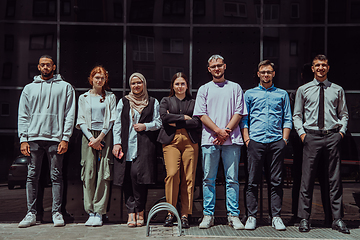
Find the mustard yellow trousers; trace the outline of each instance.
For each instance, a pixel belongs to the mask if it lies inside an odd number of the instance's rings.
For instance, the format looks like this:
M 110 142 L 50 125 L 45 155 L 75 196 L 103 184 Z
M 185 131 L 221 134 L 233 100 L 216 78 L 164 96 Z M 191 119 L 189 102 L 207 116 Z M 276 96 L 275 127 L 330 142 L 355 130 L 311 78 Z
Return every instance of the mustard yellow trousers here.
M 194 191 L 196 169 L 198 157 L 198 143 L 194 144 L 189 137 L 186 129 L 178 129 L 172 142 L 167 145 L 163 145 L 163 151 L 167 175 L 165 179 L 165 193 L 167 202 L 176 207 L 180 187 L 181 215 L 192 214 L 193 197 Z

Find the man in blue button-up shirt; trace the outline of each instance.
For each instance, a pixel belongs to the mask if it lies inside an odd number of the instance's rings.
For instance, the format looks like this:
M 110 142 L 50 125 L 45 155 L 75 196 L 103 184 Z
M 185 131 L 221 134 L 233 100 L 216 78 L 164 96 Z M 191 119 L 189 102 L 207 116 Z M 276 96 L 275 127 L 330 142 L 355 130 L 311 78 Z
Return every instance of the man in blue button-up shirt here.
M 248 213 L 248 218 L 244 229 L 252 230 L 256 228 L 256 221 L 258 193 L 258 185 L 260 184 L 263 166 L 270 181 L 268 184 L 271 197 L 271 206 L 272 226 L 277 230 L 285 230 L 286 228 L 281 219 L 280 214 L 282 206 L 283 191 L 282 186 L 282 174 L 284 158 L 284 150 L 287 143 L 290 131 L 292 127 L 292 121 L 289 97 L 287 92 L 274 86 L 272 81 L 275 75 L 274 65 L 270 60 L 265 60 L 259 63 L 257 74 L 260 80 L 259 86 L 245 92 L 245 98 L 246 104 L 248 111 L 248 115 L 243 117 L 240 124 L 241 129 L 245 143 L 248 149 L 248 175 L 249 173 L 248 186 L 246 192 L 246 201 Z

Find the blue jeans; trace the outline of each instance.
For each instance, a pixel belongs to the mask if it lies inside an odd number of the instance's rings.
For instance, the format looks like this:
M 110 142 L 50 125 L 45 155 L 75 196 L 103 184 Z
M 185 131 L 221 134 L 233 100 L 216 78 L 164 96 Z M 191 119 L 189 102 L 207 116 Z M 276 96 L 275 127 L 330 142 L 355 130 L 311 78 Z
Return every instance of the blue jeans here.
M 30 161 L 28 165 L 28 171 L 26 187 L 27 197 L 27 202 L 28 212 L 37 213 L 36 209 L 36 205 L 38 188 L 38 183 L 44 154 L 46 154 L 49 162 L 51 182 L 52 182 L 52 196 L 53 200 L 52 209 L 52 213 L 59 212 L 61 211 L 62 198 L 63 184 L 62 176 L 63 158 L 63 154 L 61 155 L 57 154 L 57 150 L 59 143 L 54 141 L 29 141 L 31 156 Z
M 239 204 L 239 191 L 238 174 L 240 158 L 241 149 L 241 145 L 209 145 L 205 146 L 202 146 L 202 153 L 203 180 L 203 214 L 212 216 L 214 215 L 216 194 L 215 187 L 215 180 L 217 175 L 219 162 L 220 162 L 220 154 L 222 159 L 224 167 L 224 171 L 226 183 L 226 205 L 228 214 L 235 216 L 239 216 L 240 212 L 238 208 Z

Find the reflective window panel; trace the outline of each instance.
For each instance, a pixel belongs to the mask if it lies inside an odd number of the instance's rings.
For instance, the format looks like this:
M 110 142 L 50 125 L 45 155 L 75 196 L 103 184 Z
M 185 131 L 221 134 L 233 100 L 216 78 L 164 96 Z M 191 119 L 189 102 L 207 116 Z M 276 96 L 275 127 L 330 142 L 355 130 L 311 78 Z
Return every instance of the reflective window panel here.
M 61 0 L 61 13 L 60 15 L 61 21 L 80 22 L 119 23 L 123 22 L 124 0 L 110 0 L 106 1 L 92 0 Z
M 61 74 L 76 87 L 90 87 L 87 79 L 93 67 L 97 65 L 102 65 L 109 73 L 109 86 L 116 88 L 122 87 L 123 59 L 123 27 L 95 26 L 69 26 L 65 25 L 61 26 L 60 67 Z
M 329 8 L 328 19 L 329 23 L 360 23 L 360 0 L 350 0 L 342 1 L 340 5 L 339 3 L 341 2 L 334 0 L 329 0 L 329 5 L 328 10 Z
M 313 57 L 318 54 L 322 53 L 323 55 L 325 49 L 324 40 L 324 28 L 315 28 L 307 27 L 309 28 L 288 27 L 286 28 L 264 28 L 263 58 L 268 59 L 275 63 L 276 74 L 274 80 L 274 84 L 278 87 L 284 89 L 297 89 L 297 87 L 312 79 L 312 73 L 305 75 L 310 75 L 309 79 L 302 79 L 301 74 L 303 71 L 304 64 L 311 63 Z
M 129 27 L 127 35 L 127 78 L 133 73 L 134 72 L 140 72 L 146 77 L 148 85 L 148 89 L 169 89 L 171 78 L 177 72 L 183 72 L 189 77 L 189 28 L 161 27 Z M 129 89 L 128 79 L 126 79 L 126 85 Z
M 260 58 L 260 32 L 258 28 L 229 28 L 213 27 L 211 28 L 194 28 L 193 63 L 193 88 L 197 89 L 199 87 L 212 79 L 207 67 L 207 62 L 210 56 L 214 54 L 219 54 L 223 56 L 227 65 L 225 74 L 225 78 L 231 80 L 240 84 L 243 89 L 254 87 L 257 81 L 254 77 L 255 70 Z
M 0 74 L 1 78 L 0 82 L 1 86 L 23 86 L 32 81 L 34 76 L 39 74 L 37 67 L 39 57 L 44 54 L 51 55 L 56 61 L 56 25 L 43 24 L 13 24 L 1 23 L 0 26 L 1 31 L 0 50 Z
M 331 67 L 329 73 L 329 78 L 333 79 L 334 82 L 339 84 L 346 90 L 360 90 L 360 74 L 354 74 L 353 70 L 358 69 L 359 63 L 360 48 L 359 44 L 360 32 L 360 27 L 330 27 L 328 30 L 328 54 L 329 62 Z

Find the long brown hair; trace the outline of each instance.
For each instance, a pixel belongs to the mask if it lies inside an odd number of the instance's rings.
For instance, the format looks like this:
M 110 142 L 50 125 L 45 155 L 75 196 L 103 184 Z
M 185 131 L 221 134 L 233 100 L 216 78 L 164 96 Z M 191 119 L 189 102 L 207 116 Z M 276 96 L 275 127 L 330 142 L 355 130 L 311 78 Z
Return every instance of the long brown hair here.
M 105 94 L 105 90 L 109 90 L 108 81 L 109 81 L 109 77 L 108 72 L 103 66 L 99 65 L 97 66 L 95 66 L 92 70 L 89 77 L 88 76 L 88 80 L 91 86 L 93 86 L 93 80 L 94 76 L 98 73 L 100 73 L 104 74 L 105 78 L 105 83 L 102 88 L 102 95 L 101 93 L 102 99 L 101 97 L 100 102 L 104 102 L 106 93 Z
M 181 77 L 182 78 L 185 80 L 187 85 L 186 96 L 191 97 L 192 97 L 190 93 L 189 86 L 189 82 L 187 77 L 184 73 L 180 72 L 176 72 L 178 73 L 174 74 L 171 80 L 170 91 L 169 97 L 171 97 L 175 95 L 174 86 L 173 87 L 174 83 L 174 82 L 176 79 Z

